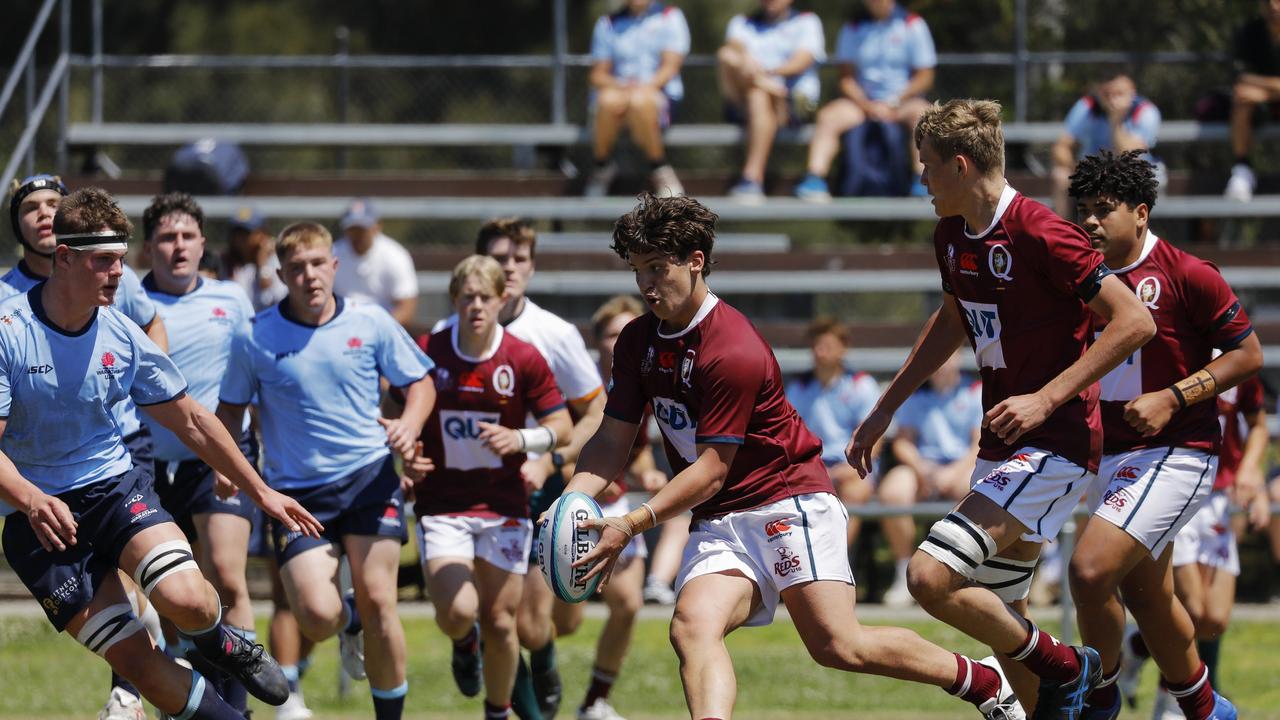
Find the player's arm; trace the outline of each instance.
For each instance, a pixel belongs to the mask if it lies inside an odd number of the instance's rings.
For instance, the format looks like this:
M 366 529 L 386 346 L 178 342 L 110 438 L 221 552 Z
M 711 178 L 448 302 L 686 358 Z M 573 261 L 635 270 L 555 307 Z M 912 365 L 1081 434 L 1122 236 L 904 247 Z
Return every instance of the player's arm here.
M 864 478 L 868 475 L 872 467 L 875 446 L 887 430 L 895 412 L 960 346 L 966 339 L 964 321 L 954 296 L 947 294 L 941 307 L 930 316 L 904 364 L 886 388 L 869 414 L 853 433 L 846 449 L 846 457 L 850 465 Z
M 402 388 L 405 399 L 404 406 L 398 417 L 389 419 L 384 417 L 377 419 L 386 431 L 389 445 L 403 457 L 413 454 L 414 444 L 421 436 L 422 428 L 433 409 L 436 397 L 434 382 L 429 374 Z
M 1107 321 L 1106 327 L 1084 354 L 1036 393 L 1007 398 L 989 410 L 982 423 L 1007 444 L 1013 444 L 1020 436 L 1043 423 L 1053 411 L 1098 381 L 1154 336 L 1155 324 L 1149 312 L 1133 292 L 1114 276 L 1108 274 L 1100 282 L 1096 294 L 1087 302 L 1090 308 Z
M 395 320 L 402 325 L 407 326 L 413 322 L 417 305 L 417 297 L 415 296 L 392 300 L 392 305 L 389 311 Z
M 0 500 L 25 514 L 42 547 L 48 552 L 62 551 L 76 544 L 76 521 L 68 506 L 58 498 L 45 493 L 23 477 L 7 455 L 0 451 Z M 4 435 L 7 425 L 7 418 L 0 419 L 0 438 Z
M 892 440 L 891 446 L 895 459 L 916 473 L 922 480 L 928 476 L 934 468 L 931 463 L 923 458 L 919 451 L 917 444 L 917 435 L 914 429 L 900 426 Z
M 1055 167 L 1066 168 L 1072 168 L 1075 164 L 1075 158 L 1078 146 L 1075 136 L 1068 132 L 1064 132 L 1059 137 L 1052 147 L 1051 154 L 1052 160 Z
M 668 478 L 666 474 L 657 468 L 656 462 L 651 445 L 647 443 L 637 451 L 627 471 L 630 476 L 638 483 L 641 488 L 650 493 L 656 492 L 668 482 Z
M 936 69 L 933 67 L 923 67 L 913 69 L 909 78 L 909 82 L 900 95 L 898 96 L 899 100 L 905 98 L 922 97 L 933 87 L 936 76 Z
M 1192 405 L 1211 400 L 1256 373 L 1262 366 L 1263 358 L 1261 345 L 1255 333 L 1251 333 L 1236 346 L 1227 350 L 1204 367 L 1164 389 L 1142 395 L 1125 405 L 1124 420 L 1145 436 L 1151 436 L 1161 431 L 1176 413 Z
M 281 522 L 292 531 L 300 531 L 311 537 L 318 537 L 323 526 L 296 501 L 268 487 L 242 453 L 224 423 L 185 393 L 175 399 L 160 403 L 141 406 L 151 418 L 174 434 L 201 459 L 247 494 L 250 499 L 267 513 Z M 243 420 L 243 405 L 238 416 Z M 242 425 L 234 425 L 237 433 Z
M 599 388 L 592 394 L 586 397 L 567 401 L 573 417 L 577 418 L 568 437 L 568 442 L 558 451 L 565 463 L 576 463 L 587 441 L 595 435 L 602 422 L 606 398 L 603 388 Z
M 660 90 L 680 72 L 684 59 L 684 55 L 676 51 L 666 50 L 661 53 L 659 67 L 648 83 L 653 88 Z
M 566 485 L 565 492 L 578 491 L 594 497 L 600 495 L 623 470 L 639 428 L 638 423 L 630 423 L 608 415 L 603 415 L 597 430 L 584 445 L 577 459 L 574 475 Z
M 812 51 L 806 48 L 796 50 L 786 61 L 769 71 L 770 74 L 782 77 L 790 77 L 799 75 L 805 72 L 814 64 L 816 59 Z
M 504 456 L 516 453 L 527 452 L 549 453 L 557 447 L 567 442 L 572 426 L 572 422 L 567 409 L 560 408 L 538 418 L 538 426 L 533 428 L 510 428 L 497 424 L 480 421 L 478 425 L 481 431 L 477 439 L 497 455 Z
M 153 317 L 152 320 L 142 327 L 147 336 L 164 352 L 168 353 L 168 339 L 166 327 L 158 311 Z

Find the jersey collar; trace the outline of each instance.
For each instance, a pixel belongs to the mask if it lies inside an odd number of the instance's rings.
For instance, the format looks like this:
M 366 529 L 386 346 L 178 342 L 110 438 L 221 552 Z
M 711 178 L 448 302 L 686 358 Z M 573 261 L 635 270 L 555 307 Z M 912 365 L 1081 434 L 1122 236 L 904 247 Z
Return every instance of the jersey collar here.
M 84 327 L 76 331 L 66 330 L 52 321 L 47 315 L 43 306 L 42 292 L 44 284 L 42 281 L 27 292 L 28 301 L 34 316 L 44 325 L 61 335 L 69 337 L 78 337 L 82 336 L 95 326 L 99 309 L 95 307 L 91 318 Z
M 1126 273 L 1142 265 L 1159 242 L 1159 238 L 1148 228 L 1141 253 L 1135 262 L 1122 268 L 1111 270 L 1115 274 L 1119 274 Z
M 982 239 L 994 229 L 1001 219 L 1003 215 L 1018 193 L 1006 182 L 998 202 L 995 213 L 989 225 L 979 233 L 975 234 L 970 233 L 967 223 L 963 231 L 966 237 L 973 239 Z
M 283 318 L 295 324 L 309 328 L 316 328 L 330 324 L 336 320 L 342 313 L 345 305 L 343 298 L 335 293 L 335 311 L 332 317 L 326 322 L 319 325 L 313 325 L 295 317 L 289 308 L 287 296 L 279 302 L 278 306 L 280 314 Z
M 47 277 L 36 274 L 27 264 L 24 259 L 19 261 L 16 267 L 21 274 L 33 282 L 42 282 L 48 279 Z
M 712 311 L 719 301 L 718 297 L 709 291 L 707 295 L 696 314 L 687 326 L 678 332 L 671 334 L 662 333 L 660 320 L 657 333 L 660 338 L 667 339 L 676 339 L 688 333 L 694 328 Z
M 505 331 L 501 324 L 496 324 L 494 336 L 488 348 L 486 348 L 482 356 L 476 357 L 467 355 L 461 351 L 458 339 L 460 318 L 453 325 L 451 329 L 451 339 L 452 347 L 456 355 L 461 359 L 468 362 L 477 363 L 482 363 L 492 358 L 498 350 L 504 336 Z
M 192 294 L 200 290 L 204 283 L 204 278 L 198 275 L 196 284 L 192 289 L 184 293 L 178 295 L 174 295 L 159 288 L 154 279 L 154 272 L 148 272 L 141 280 L 144 289 L 151 293 L 156 293 L 180 297 Z

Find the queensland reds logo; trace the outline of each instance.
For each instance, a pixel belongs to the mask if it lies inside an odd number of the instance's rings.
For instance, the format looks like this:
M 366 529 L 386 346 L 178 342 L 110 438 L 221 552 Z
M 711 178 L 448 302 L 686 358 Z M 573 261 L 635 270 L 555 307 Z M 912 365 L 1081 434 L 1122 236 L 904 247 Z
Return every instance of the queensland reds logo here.
M 693 349 L 688 349 L 681 365 L 680 374 L 681 380 L 686 387 L 691 387 L 691 375 L 696 357 L 697 352 Z
M 640 364 L 640 371 L 642 375 L 648 375 L 652 370 L 654 364 L 655 352 L 653 346 L 649 346 L 646 354 Z
M 988 258 L 988 267 L 994 277 L 1008 281 L 1012 280 L 1011 273 L 1013 262 L 1013 257 L 1011 252 L 1005 244 L 996 244 L 990 247 Z
M 500 395 L 507 397 L 513 396 L 515 391 L 515 378 L 513 368 L 509 365 L 503 364 L 494 371 L 492 378 L 492 384 L 495 391 Z
M 954 273 L 956 270 L 956 251 L 953 244 L 948 244 L 946 254 L 946 262 L 949 270 Z
M 1149 276 L 1140 280 L 1135 289 L 1135 294 L 1142 303 L 1149 308 L 1157 311 L 1160 307 L 1156 304 L 1159 299 L 1161 292 L 1161 287 L 1159 279 L 1153 276 Z

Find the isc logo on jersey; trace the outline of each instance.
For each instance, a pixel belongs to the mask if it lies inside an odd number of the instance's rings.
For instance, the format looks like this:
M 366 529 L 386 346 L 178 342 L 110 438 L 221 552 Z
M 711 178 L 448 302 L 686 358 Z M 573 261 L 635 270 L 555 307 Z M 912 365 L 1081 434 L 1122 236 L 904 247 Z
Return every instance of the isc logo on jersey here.
M 440 410 L 440 419 L 446 467 L 457 470 L 467 470 L 502 467 L 502 458 L 483 445 L 479 438 L 481 430 L 479 423 L 484 422 L 496 424 L 501 420 L 498 414 L 469 411 Z
M 965 318 L 974 340 L 976 357 L 981 367 L 998 368 L 1006 367 L 1001 344 L 1001 323 L 997 305 L 990 303 L 978 303 L 959 299 Z
M 683 459 L 693 463 L 696 459 L 695 437 L 697 425 L 685 405 L 669 398 L 655 397 L 652 402 L 655 416 L 663 433 Z

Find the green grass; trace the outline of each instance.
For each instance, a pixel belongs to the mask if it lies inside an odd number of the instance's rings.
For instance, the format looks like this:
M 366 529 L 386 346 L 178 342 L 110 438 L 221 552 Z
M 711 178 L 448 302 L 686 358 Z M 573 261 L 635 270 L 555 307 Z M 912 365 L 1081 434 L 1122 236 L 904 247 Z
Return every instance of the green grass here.
M 739 677 L 738 718 L 774 718 L 783 713 L 790 718 L 960 718 L 977 716 L 967 706 L 932 688 L 824 669 L 811 662 L 789 623 L 780 622 L 770 627 L 740 630 L 728 639 Z M 105 700 L 108 681 L 106 665 L 65 636 L 56 635 L 41 619 L 0 617 L 0 718 L 91 718 Z M 631 655 L 611 699 L 616 707 L 631 720 L 651 720 L 687 717 L 673 653 L 666 640 L 666 621 L 650 620 L 640 622 Z M 1224 645 L 1223 684 L 1246 718 L 1280 720 L 1280 677 L 1275 666 L 1280 657 L 1280 623 L 1240 622 L 1233 626 Z M 482 714 L 479 699 L 463 699 L 454 689 L 448 668 L 448 645 L 429 618 L 408 618 L 410 695 L 406 715 L 413 718 L 473 718 Z M 307 702 L 321 717 L 366 718 L 372 714 L 366 685 L 357 682 L 347 699 L 337 696 L 337 646 L 332 640 L 316 650 L 314 665 L 303 682 Z M 565 708 L 560 717 L 568 717 L 585 690 L 599 622 L 588 620 L 579 634 L 559 640 L 559 655 L 565 683 Z M 974 642 L 937 622 L 911 625 L 928 638 L 956 651 L 985 654 Z M 1121 716 L 1129 720 L 1150 717 L 1149 692 L 1139 709 Z M 1147 667 L 1143 687 L 1154 688 L 1155 671 Z M 273 716 L 269 708 L 257 706 L 256 717 L 268 720 Z

